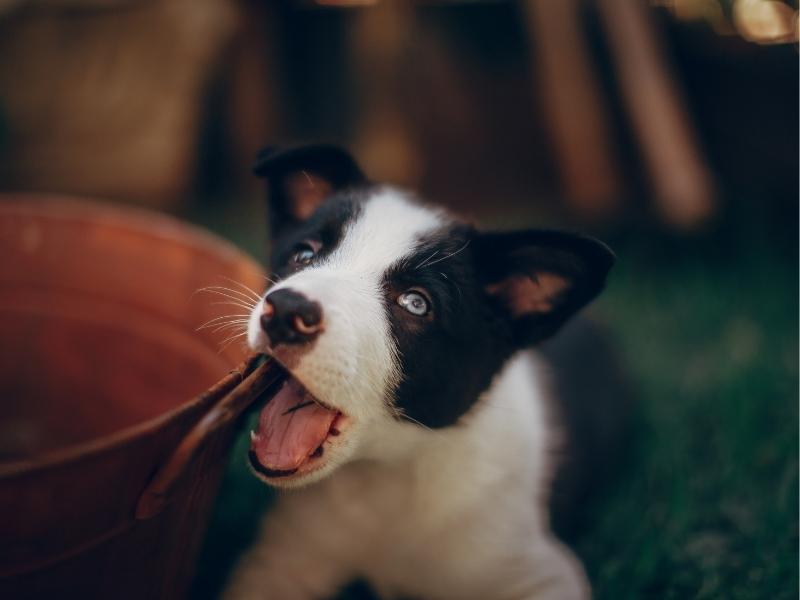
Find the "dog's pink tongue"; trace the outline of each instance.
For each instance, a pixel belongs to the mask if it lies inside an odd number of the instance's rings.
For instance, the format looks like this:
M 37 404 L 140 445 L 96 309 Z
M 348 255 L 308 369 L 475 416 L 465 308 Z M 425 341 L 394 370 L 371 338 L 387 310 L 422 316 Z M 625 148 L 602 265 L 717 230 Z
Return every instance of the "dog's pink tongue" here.
M 260 414 L 259 427 L 251 443 L 251 448 L 263 466 L 275 470 L 292 470 L 298 468 L 325 440 L 332 424 L 338 413 L 323 407 L 310 399 L 301 386 L 294 380 L 289 380 L 267 404 Z

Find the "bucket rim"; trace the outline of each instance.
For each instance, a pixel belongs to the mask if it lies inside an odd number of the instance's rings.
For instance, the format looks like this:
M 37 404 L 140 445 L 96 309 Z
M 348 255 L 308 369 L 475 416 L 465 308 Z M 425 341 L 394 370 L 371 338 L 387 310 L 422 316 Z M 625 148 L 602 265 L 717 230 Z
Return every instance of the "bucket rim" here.
M 111 205 L 99 199 L 89 199 L 53 194 L 28 192 L 12 193 L 0 193 L 0 219 L 7 215 L 34 216 L 62 222 L 99 222 L 201 251 L 206 255 L 222 256 L 262 274 L 263 269 L 254 258 L 223 238 L 197 225 L 184 222 L 172 215 L 141 207 Z M 0 462 L 0 479 L 29 475 L 35 472 L 90 458 L 103 452 L 120 446 L 146 432 L 156 430 L 186 413 L 206 403 L 210 406 L 228 392 L 244 378 L 246 373 L 232 363 L 230 370 L 208 389 L 191 397 L 174 408 L 156 416 L 105 435 L 52 450 L 30 458 Z M 253 365 L 251 356 L 242 364 Z
M 136 231 L 159 239 L 182 242 L 180 245 L 203 249 L 208 253 L 225 255 L 242 262 L 263 273 L 263 269 L 258 261 L 229 241 L 197 224 L 184 221 L 173 215 L 155 210 L 133 205 L 117 205 L 95 198 L 85 198 L 54 194 L 30 192 L 0 192 L 0 217 L 7 215 L 27 215 L 47 218 L 54 221 L 95 222 L 102 221 L 106 224 L 130 231 Z

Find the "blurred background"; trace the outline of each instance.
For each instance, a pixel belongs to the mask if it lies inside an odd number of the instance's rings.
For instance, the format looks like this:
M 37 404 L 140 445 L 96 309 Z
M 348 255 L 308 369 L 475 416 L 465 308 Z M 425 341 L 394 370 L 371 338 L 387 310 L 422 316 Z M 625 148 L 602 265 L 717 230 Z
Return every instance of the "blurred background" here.
M 633 447 L 607 486 L 586 504 L 586 525 L 572 543 L 586 564 L 598 598 L 795 598 L 798 585 L 798 2 L 771 0 L 535 0 L 519 1 L 0 0 L 0 191 L 70 195 L 145 206 L 207 226 L 263 260 L 267 246 L 262 184 L 249 173 L 256 151 L 266 145 L 319 140 L 350 147 L 371 178 L 408 186 L 488 227 L 560 226 L 599 235 L 620 257 L 607 291 L 590 311 L 611 333 L 636 391 Z M 213 598 L 239 548 L 248 542 L 269 493 L 247 474 L 238 451 L 229 470 L 203 555 L 194 595 Z

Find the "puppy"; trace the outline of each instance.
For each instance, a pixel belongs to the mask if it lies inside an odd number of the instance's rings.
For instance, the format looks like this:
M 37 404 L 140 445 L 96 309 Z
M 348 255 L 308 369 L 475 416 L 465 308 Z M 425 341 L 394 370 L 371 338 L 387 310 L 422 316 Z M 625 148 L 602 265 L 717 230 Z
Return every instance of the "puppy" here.
M 594 239 L 553 231 L 481 232 L 441 210 L 424 205 L 408 192 L 369 182 L 349 155 L 333 146 L 312 146 L 283 151 L 267 150 L 260 155 L 255 171 L 269 180 L 274 246 L 272 261 L 274 283 L 250 315 L 247 340 L 252 349 L 272 355 L 287 371 L 287 381 L 261 412 L 249 455 L 253 472 L 270 485 L 288 490 L 264 520 L 260 538 L 239 564 L 226 591 L 228 599 L 327 599 L 354 579 L 366 580 L 380 598 L 459 599 L 581 599 L 590 593 L 581 565 L 550 533 L 547 505 L 555 435 L 546 415 L 544 384 L 532 346 L 549 337 L 602 290 L 614 257 L 608 248 Z

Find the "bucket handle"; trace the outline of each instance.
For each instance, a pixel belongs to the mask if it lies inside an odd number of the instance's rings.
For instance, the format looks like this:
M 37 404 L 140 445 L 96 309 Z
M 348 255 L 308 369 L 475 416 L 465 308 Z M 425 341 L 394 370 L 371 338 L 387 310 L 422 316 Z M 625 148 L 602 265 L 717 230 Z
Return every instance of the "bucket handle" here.
M 253 355 L 207 393 L 211 395 L 224 394 L 220 401 L 212 405 L 211 409 L 199 420 L 183 438 L 167 460 L 157 471 L 140 496 L 134 513 L 138 520 L 149 519 L 159 514 L 169 502 L 173 491 L 197 453 L 214 433 L 237 418 L 261 395 L 282 378 L 272 361 L 268 360 L 256 367 L 263 355 Z

